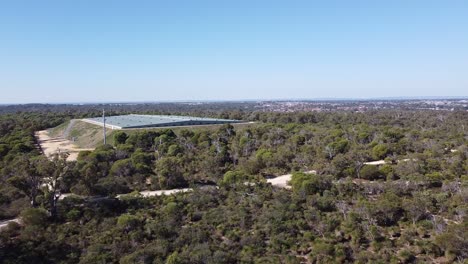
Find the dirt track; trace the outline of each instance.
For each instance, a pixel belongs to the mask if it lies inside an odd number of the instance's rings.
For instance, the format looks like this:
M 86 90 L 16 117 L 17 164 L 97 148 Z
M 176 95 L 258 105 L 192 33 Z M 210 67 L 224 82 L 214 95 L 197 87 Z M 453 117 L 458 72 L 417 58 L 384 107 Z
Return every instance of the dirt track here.
M 1 230 L 7 227 L 9 223 L 14 222 L 18 223 L 19 225 L 21 222 L 22 221 L 18 218 L 15 218 L 15 219 L 0 221 L 0 230 Z
M 270 179 L 268 179 L 267 182 L 272 184 L 274 186 L 290 189 L 292 187 L 287 183 L 291 180 L 292 174 L 288 174 L 280 176 Z M 310 174 L 314 174 L 318 173 L 314 170 L 305 172 L 303 173 Z
M 74 145 L 73 142 L 62 137 L 57 137 L 51 138 L 47 130 L 43 130 L 35 133 L 39 143 L 44 153 L 47 157 L 51 157 L 54 154 L 58 152 L 65 152 L 69 153 L 67 160 L 72 161 L 76 160 L 79 152 L 87 150 L 94 150 L 92 149 L 81 149 Z

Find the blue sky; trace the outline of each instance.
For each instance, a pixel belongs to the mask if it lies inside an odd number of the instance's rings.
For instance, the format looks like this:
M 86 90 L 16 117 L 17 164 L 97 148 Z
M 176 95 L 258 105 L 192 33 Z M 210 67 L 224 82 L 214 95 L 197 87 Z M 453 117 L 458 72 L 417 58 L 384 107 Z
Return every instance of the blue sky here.
M 245 0 L 229 1 L 142 1 L 94 0 L 26 1 L 0 1 L 0 103 L 135 101 L 206 100 L 342 98 L 408 97 L 421 96 L 468 96 L 468 1 L 396 1 L 275 1 Z

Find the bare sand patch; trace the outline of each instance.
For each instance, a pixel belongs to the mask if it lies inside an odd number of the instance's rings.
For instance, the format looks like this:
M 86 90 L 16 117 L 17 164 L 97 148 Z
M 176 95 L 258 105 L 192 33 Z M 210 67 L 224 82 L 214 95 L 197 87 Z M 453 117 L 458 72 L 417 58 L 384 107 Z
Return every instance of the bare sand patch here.
M 362 164 L 366 165 L 383 165 L 388 163 L 384 160 L 377 160 L 379 161 L 375 161 L 365 162 Z
M 57 137 L 50 137 L 48 130 L 44 130 L 34 133 L 46 157 L 50 158 L 54 154 L 60 152 L 70 153 L 67 159 L 69 161 L 75 161 L 77 158 L 80 151 L 91 151 L 95 149 L 91 148 L 79 148 L 71 141 L 65 138 L 59 136 Z
M 288 184 L 291 179 L 292 175 L 293 174 L 288 174 L 280 176 L 271 179 L 267 179 L 267 182 L 272 184 L 274 186 L 282 188 L 290 189 L 292 187 Z M 318 173 L 314 170 L 311 170 L 303 173 L 310 174 L 314 174 Z
M 0 230 L 4 229 L 4 228 L 8 227 L 8 224 L 12 222 L 17 222 L 15 223 L 21 224 L 21 220 L 19 218 L 15 218 L 15 219 L 0 221 Z
M 143 197 L 149 197 L 156 196 L 169 195 L 177 193 L 182 193 L 189 192 L 193 190 L 192 188 L 182 188 L 178 189 L 163 190 L 151 191 L 143 191 L 138 193 Z M 116 196 L 118 199 L 125 195 L 129 195 L 127 194 L 120 194 Z

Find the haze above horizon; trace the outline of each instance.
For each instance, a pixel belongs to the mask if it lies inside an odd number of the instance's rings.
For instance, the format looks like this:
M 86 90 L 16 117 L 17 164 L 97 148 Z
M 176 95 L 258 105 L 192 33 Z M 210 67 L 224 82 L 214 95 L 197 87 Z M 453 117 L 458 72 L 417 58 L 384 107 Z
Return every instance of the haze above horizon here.
M 4 2 L 0 9 L 0 104 L 21 103 L 178 101 L 196 100 L 201 101 L 309 98 L 452 97 L 468 97 L 468 1 L 321 1 L 197 1 L 88 1 L 18 1 Z

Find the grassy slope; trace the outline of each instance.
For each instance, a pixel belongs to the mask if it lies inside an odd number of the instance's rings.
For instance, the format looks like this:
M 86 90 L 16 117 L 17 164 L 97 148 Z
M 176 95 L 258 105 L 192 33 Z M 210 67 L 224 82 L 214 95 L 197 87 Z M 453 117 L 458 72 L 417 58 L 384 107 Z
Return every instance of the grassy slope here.
M 71 121 L 68 121 L 56 127 L 48 129 L 49 135 L 51 137 L 57 137 L 62 136 L 64 131 L 67 127 L 70 122 Z
M 99 145 L 103 144 L 103 138 L 102 127 L 81 121 L 77 121 L 71 129 L 70 133 L 70 137 L 76 137 L 75 144 L 80 148 L 94 148 Z M 114 132 L 112 130 L 108 129 L 106 133 L 109 144 L 113 144 L 112 136 L 110 135 Z
M 75 138 L 75 144 L 80 148 L 94 148 L 99 145 L 103 144 L 103 138 L 102 127 L 101 127 L 88 123 L 78 120 L 77 119 L 71 128 L 70 133 L 68 139 Z M 70 121 L 68 121 L 56 127 L 48 129 L 49 135 L 52 137 L 58 137 L 62 136 Z M 108 129 L 106 132 L 108 143 L 113 144 L 112 130 Z

